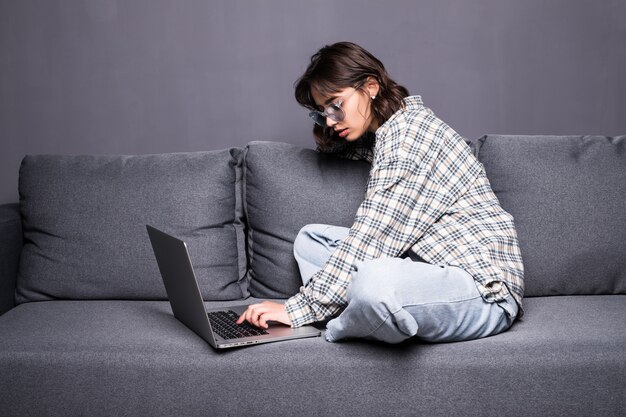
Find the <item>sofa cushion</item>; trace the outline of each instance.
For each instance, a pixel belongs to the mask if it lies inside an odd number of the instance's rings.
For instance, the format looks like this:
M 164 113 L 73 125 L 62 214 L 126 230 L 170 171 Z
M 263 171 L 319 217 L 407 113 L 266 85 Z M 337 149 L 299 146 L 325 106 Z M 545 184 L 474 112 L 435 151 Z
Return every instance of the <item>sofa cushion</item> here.
M 0 206 L 0 315 L 14 306 L 14 295 L 21 248 L 23 243 L 20 212 L 19 214 L 19 204 L 4 204 Z
M 322 337 L 267 344 L 218 353 L 173 317 L 167 301 L 58 301 L 22 304 L 0 317 L 0 412 L 5 416 L 44 415 L 136 416 L 195 415 L 309 415 L 390 416 L 413 415 L 436 416 L 467 415 L 495 416 L 508 415 L 542 416 L 551 415 L 622 415 L 626 404 L 623 384 L 626 367 L 625 295 L 535 297 L 526 300 L 526 315 L 507 332 L 483 339 L 458 343 L 432 344 L 410 341 L 397 346 L 357 341 L 331 344 Z
M 245 258 L 238 258 L 239 248 L 243 252 L 245 247 L 241 204 L 242 149 L 220 151 L 132 156 L 70 156 L 50 155 L 26 156 L 21 165 L 19 181 L 20 205 L 23 221 L 24 241 L 16 292 L 18 302 L 57 299 L 166 299 L 166 294 L 144 225 L 149 224 L 187 241 L 204 299 L 237 299 L 248 294 L 245 282 Z
M 300 229 L 309 223 L 322 223 L 348 227 L 352 225 L 356 212 L 364 197 L 370 165 L 365 162 L 342 159 L 284 143 L 262 142 L 251 142 L 247 148 L 245 160 L 245 207 L 248 223 L 248 243 L 250 294 L 259 297 L 288 297 L 298 292 L 301 282 L 298 266 L 293 255 L 293 243 Z
M 626 137 L 572 136 L 502 136 L 488 135 L 477 142 L 477 157 L 482 163 L 493 188 L 504 209 L 514 216 L 525 268 L 526 296 L 563 294 L 605 294 L 626 293 L 626 161 Z

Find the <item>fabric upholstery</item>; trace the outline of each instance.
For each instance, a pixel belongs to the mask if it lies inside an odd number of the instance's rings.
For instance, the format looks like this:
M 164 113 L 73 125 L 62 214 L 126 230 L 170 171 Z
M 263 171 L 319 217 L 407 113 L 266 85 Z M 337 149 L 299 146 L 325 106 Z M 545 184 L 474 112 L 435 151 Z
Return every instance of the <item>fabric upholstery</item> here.
M 236 186 L 240 188 L 242 149 L 221 150 L 223 151 L 131 156 L 64 156 L 52 155 L 26 156 L 21 165 L 19 182 L 20 206 L 23 219 L 25 245 L 22 253 L 17 286 L 17 302 L 57 299 L 165 299 L 166 295 L 145 227 L 149 224 L 186 241 L 195 267 L 204 299 L 236 299 L 247 295 L 243 264 L 237 255 L 244 247 L 243 222 L 235 216 L 243 211 L 235 206 L 241 203 Z
M 18 255 L 24 241 L 17 286 L 18 305 L 0 316 L 0 416 L 89 416 L 311 415 L 376 416 L 525 415 L 617 416 L 624 415 L 626 374 L 626 297 L 624 289 L 625 260 L 624 138 L 488 136 L 472 144 L 504 208 L 515 217 L 526 268 L 527 294 L 535 295 L 524 300 L 525 316 L 504 334 L 468 342 L 432 344 L 412 340 L 396 346 L 359 341 L 330 344 L 320 337 L 217 352 L 172 316 L 148 240 L 145 222 L 187 240 L 205 299 L 235 299 L 247 293 L 247 279 L 252 279 L 249 291 L 260 297 L 288 297 L 299 289 L 299 273 L 292 254 L 293 239 L 304 224 L 323 223 L 350 226 L 363 195 L 369 169 L 368 163 L 342 160 L 287 144 L 253 142 L 246 150 L 247 167 L 243 167 L 243 150 L 145 156 L 27 156 L 21 166 L 20 205 L 0 205 L 0 308 L 11 308 L 6 293 L 12 293 Z M 211 301 L 209 307 L 238 304 L 242 301 Z M 605 295 L 536 296 L 540 294 L 587 294 Z M 248 215 L 246 243 L 243 213 Z
M 397 346 L 362 342 L 328 343 L 321 337 L 217 352 L 173 317 L 168 303 L 155 301 L 57 301 L 22 304 L 0 317 L 0 411 L 3 416 L 51 416 L 88 415 L 92 416 L 243 415 L 439 416 L 462 415 L 500 416 L 505 415 L 544 416 L 548 415 L 615 416 L 623 414 L 625 404 L 624 386 L 626 371 L 626 328 L 623 318 L 626 313 L 626 295 L 527 298 L 525 317 L 504 334 L 462 343 L 429 344 L 411 341 Z
M 367 162 L 342 159 L 292 145 L 272 142 L 253 142 L 247 147 L 245 161 L 245 206 L 248 222 L 248 244 L 250 292 L 255 297 L 288 297 L 298 292 L 301 282 L 298 268 L 293 255 L 293 243 L 299 231 L 305 224 L 322 223 L 348 227 L 352 225 L 357 210 L 365 195 L 365 189 L 370 166 Z
M 502 206 L 514 216 L 524 262 L 526 291 L 527 296 L 570 294 L 609 294 L 626 293 L 626 172 L 626 136 L 612 137 L 588 136 L 506 136 L 488 135 L 477 142 L 477 157 L 483 164 L 492 186 Z
M 16 204 L 5 204 L 0 206 L 0 315 L 15 306 L 14 297 L 18 266 L 22 244 L 22 236 L 21 219 L 19 211 L 19 206 Z

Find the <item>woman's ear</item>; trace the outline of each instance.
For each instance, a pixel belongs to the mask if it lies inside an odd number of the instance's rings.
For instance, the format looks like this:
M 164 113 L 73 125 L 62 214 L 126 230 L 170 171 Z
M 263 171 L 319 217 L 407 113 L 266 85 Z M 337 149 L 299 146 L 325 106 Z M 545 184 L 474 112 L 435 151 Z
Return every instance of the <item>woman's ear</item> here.
M 375 97 L 379 94 L 380 86 L 378 82 L 374 77 L 370 76 L 366 79 L 366 81 L 364 85 L 370 97 Z

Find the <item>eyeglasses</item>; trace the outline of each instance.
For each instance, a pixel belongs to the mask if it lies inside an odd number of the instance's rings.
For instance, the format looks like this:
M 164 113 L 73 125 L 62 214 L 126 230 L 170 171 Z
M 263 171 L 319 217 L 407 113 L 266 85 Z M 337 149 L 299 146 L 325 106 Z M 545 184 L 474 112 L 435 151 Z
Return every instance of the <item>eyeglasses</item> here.
M 324 128 L 328 127 L 326 121 L 327 117 L 336 122 L 340 122 L 344 120 L 345 114 L 341 106 L 344 102 L 352 96 L 357 90 L 356 88 L 347 96 L 336 102 L 329 105 L 325 108 L 323 112 L 317 111 L 313 111 L 309 113 L 309 117 L 312 118 L 315 123 Z

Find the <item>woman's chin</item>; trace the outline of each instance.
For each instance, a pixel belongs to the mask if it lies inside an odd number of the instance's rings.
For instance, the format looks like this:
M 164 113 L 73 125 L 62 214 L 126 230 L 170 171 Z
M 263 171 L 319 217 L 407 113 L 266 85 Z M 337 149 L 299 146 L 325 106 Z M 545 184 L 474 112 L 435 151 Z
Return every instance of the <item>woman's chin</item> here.
M 362 136 L 357 133 L 359 132 L 353 132 L 351 131 L 347 136 L 343 138 L 345 141 L 352 142 L 357 140 Z

